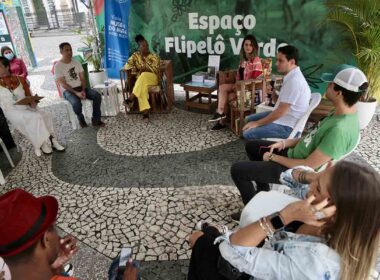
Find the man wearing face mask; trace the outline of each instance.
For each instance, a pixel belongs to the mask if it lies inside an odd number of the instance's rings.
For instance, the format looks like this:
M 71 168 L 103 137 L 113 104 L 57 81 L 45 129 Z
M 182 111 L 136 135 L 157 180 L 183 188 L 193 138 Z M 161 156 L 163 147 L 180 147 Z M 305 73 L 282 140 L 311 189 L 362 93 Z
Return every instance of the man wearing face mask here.
M 12 49 L 7 46 L 3 46 L 1 49 L 1 56 L 2 56 L 6 58 L 10 61 L 10 71 L 13 75 L 18 76 L 22 76 L 26 81 L 27 79 L 28 73 L 27 68 L 25 64 L 22 59 L 17 58 Z

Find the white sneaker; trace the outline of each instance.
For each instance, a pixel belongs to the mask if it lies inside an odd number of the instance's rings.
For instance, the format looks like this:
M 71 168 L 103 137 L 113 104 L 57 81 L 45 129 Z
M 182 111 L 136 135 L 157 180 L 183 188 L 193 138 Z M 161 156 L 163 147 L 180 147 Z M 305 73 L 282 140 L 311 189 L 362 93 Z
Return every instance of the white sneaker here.
M 65 151 L 65 147 L 64 147 L 58 143 L 58 141 L 54 138 L 51 139 L 52 144 L 52 148 L 60 152 L 61 152 Z
M 50 154 L 52 153 L 52 149 L 50 145 L 45 141 L 42 145 L 40 149 L 41 149 L 44 154 Z
M 40 149 L 38 148 L 39 149 L 35 149 L 35 153 L 37 157 L 40 157 L 42 154 Z

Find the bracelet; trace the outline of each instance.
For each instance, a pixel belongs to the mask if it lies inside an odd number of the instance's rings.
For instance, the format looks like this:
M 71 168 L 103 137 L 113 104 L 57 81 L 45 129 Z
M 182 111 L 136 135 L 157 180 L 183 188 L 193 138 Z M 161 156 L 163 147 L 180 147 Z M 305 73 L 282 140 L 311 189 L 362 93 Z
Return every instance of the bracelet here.
M 268 159 L 269 161 L 273 161 L 275 154 L 273 154 L 273 153 L 269 155 Z
M 266 231 L 265 231 L 267 236 L 270 238 L 272 238 L 274 233 L 274 232 L 266 219 L 266 217 L 264 217 L 262 218 L 263 224 L 263 225 L 266 229 Z
M 273 232 L 271 230 L 268 226 L 266 222 L 265 218 L 262 218 L 259 220 L 259 224 L 262 229 L 266 235 L 266 236 L 271 238 L 273 236 Z

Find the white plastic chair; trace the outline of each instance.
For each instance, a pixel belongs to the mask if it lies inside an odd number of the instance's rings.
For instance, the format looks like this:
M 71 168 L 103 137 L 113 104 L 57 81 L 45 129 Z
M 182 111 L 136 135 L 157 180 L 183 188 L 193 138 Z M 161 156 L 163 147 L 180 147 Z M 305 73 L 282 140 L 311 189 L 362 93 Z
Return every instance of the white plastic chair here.
M 7 148 L 6 147 L 2 139 L 0 137 L 0 145 L 2 148 L 9 162 L 13 169 L 15 166 L 13 162 L 12 158 L 11 158 Z M 0 169 L 0 184 L 3 185 L 5 184 L 5 179 Z
M 309 117 L 312 112 L 319 104 L 321 100 L 321 94 L 319 93 L 312 93 L 311 96 L 309 103 L 309 107 L 303 117 L 299 119 L 288 138 L 286 139 L 291 139 L 296 138 L 299 132 L 301 135 L 303 131 Z M 285 139 L 277 138 L 267 138 L 264 140 L 275 141 L 280 141 Z
M 79 122 L 77 117 L 74 111 L 70 102 L 66 100 L 61 101 L 64 103 L 66 108 L 68 117 L 69 117 L 69 121 L 71 124 L 73 129 L 79 129 Z M 90 115 L 88 107 L 89 109 L 90 107 L 92 111 L 92 101 L 87 99 L 81 101 L 82 103 L 82 109 L 86 122 L 92 121 L 91 120 L 91 113 Z
M 338 159 L 332 161 L 333 166 L 334 165 L 338 162 L 344 159 L 354 152 L 358 146 L 361 140 L 361 136 L 360 133 L 357 142 L 351 150 L 342 156 Z M 270 186 L 271 190 L 275 190 L 281 192 L 285 192 L 287 189 L 291 189 L 285 185 L 279 184 L 270 184 Z M 328 165 L 328 163 L 325 163 L 325 164 L 318 168 L 317 171 L 320 172 L 326 169 Z

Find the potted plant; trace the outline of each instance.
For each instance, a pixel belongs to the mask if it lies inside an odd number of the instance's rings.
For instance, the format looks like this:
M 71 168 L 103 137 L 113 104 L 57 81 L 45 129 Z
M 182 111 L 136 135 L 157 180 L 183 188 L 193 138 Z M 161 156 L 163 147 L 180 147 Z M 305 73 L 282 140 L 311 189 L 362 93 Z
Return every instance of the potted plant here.
M 380 97 L 380 1 L 376 0 L 327 0 L 326 4 L 328 8 L 327 20 L 339 25 L 349 33 L 349 42 L 350 46 L 353 50 L 353 56 L 355 57 L 357 65 L 367 76 L 369 84 L 369 89 L 365 96 L 360 101 L 357 106 L 360 128 L 365 128 L 371 120 L 376 109 L 377 103 L 376 97 Z
M 104 49 L 104 38 L 102 33 L 99 33 L 99 39 L 95 36 L 90 34 L 81 38 L 81 42 L 86 46 L 82 50 L 84 54 L 84 58 L 86 62 L 93 66 L 93 70 L 89 71 L 89 78 L 91 86 L 92 87 L 98 84 L 103 84 L 106 79 L 106 73 L 102 66 L 102 61 Z

